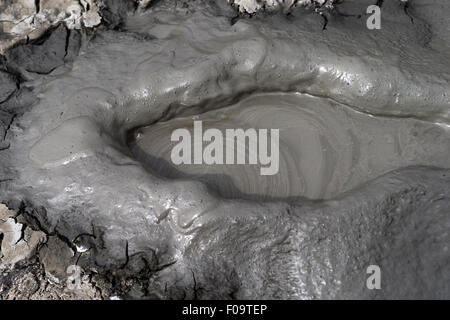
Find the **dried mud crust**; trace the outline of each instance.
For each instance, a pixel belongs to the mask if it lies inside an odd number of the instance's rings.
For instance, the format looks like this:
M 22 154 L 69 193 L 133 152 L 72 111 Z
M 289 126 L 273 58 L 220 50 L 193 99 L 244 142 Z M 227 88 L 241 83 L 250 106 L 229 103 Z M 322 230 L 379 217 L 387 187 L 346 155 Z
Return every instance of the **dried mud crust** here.
M 59 281 L 50 273 L 45 271 L 45 264 L 51 269 L 51 259 L 49 255 L 53 258 L 59 255 L 65 244 L 61 242 L 59 250 L 48 251 L 48 241 L 53 241 L 52 236 L 48 236 L 42 231 L 32 229 L 25 224 L 18 221 L 20 219 L 15 211 L 9 210 L 5 205 L 0 205 L 0 300 L 41 299 L 97 299 L 101 297 L 100 291 L 92 285 L 89 277 L 81 275 L 80 284 L 75 290 L 69 290 L 66 283 Z M 45 263 L 41 263 L 42 259 Z
M 40 262 L 32 263 L 6 271 L 0 272 L 0 300 L 96 300 L 104 298 L 100 289 L 96 288 L 94 283 L 87 276 L 83 276 L 80 288 L 75 290 L 69 290 L 66 284 L 60 284 L 56 283 L 46 276 L 44 268 Z
M 84 300 L 113 299 L 117 297 L 133 299 L 153 297 L 147 290 L 148 280 L 154 272 L 145 261 L 145 257 L 139 255 L 130 259 L 125 267 L 115 270 L 109 270 L 101 274 L 94 268 L 86 270 L 79 268 L 77 272 L 74 268 L 81 257 L 74 245 L 77 241 L 72 242 L 56 232 L 50 234 L 44 229 L 40 230 L 40 226 L 32 223 L 33 227 L 28 226 L 25 221 L 28 219 L 0 204 L 0 300 L 23 300 L 27 299 L 38 300 Z
M 341 4 L 346 3 L 354 4 L 357 0 L 225 0 L 239 11 L 239 12 L 247 14 L 254 14 L 258 12 L 271 12 L 282 11 L 287 14 L 297 7 L 302 6 L 313 10 L 317 12 L 330 12 L 338 8 Z M 408 8 L 410 0 L 393 0 L 391 1 L 396 1 Z M 374 0 L 371 4 L 382 7 L 385 0 Z

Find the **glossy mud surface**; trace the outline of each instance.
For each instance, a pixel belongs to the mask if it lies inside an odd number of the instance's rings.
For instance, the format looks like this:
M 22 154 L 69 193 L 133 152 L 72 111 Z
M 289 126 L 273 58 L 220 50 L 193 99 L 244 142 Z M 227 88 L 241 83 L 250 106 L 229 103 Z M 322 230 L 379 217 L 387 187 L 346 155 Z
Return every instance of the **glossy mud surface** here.
M 2 200 L 49 233 L 62 235 L 74 250 L 89 248 L 55 261 L 54 274 L 61 277 L 73 258 L 85 269 L 107 274 L 148 275 L 124 296 L 136 298 L 259 298 L 449 298 L 450 148 L 448 82 L 450 78 L 448 47 L 449 22 L 447 1 L 422 1 L 415 1 L 408 16 L 397 2 L 387 2 L 383 7 L 383 23 L 381 31 L 367 30 L 364 18 L 331 14 L 326 31 L 321 16 L 299 9 L 288 15 L 275 15 L 236 19 L 236 13 L 222 1 L 198 1 L 181 5 L 165 0 L 146 10 L 120 16 L 120 28 L 101 28 L 89 35 L 57 29 L 45 43 L 19 46 L 6 53 L 8 63 L 22 78 L 20 89 L 14 89 L 14 81 L 1 74 L 0 95 L 5 137 L 0 155 L 2 163 Z M 223 128 L 233 127 L 280 128 L 280 172 L 277 176 L 261 177 L 253 167 L 173 167 L 167 162 L 172 128 L 192 126 L 192 117 L 201 118 L 207 126 Z M 383 271 L 383 291 L 366 289 L 366 267 L 377 263 Z M 350 1 L 341 8 L 347 14 L 362 13 L 371 1 Z M 49 50 L 55 53 L 53 59 L 47 59 Z

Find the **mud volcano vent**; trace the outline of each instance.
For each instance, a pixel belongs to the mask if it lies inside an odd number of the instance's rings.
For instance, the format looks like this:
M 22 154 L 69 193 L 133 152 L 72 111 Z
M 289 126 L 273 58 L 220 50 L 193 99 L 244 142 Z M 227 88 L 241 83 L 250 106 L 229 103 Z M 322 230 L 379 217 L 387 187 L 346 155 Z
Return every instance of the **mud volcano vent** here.
M 375 1 L 328 2 L 325 6 L 316 1 L 290 1 L 260 7 L 252 1 L 89 1 L 90 6 L 77 4 L 53 18 L 43 5 L 34 13 L 36 24 L 23 20 L 15 27 L 3 25 L 0 67 L 0 162 L 1 201 L 12 211 L 1 211 L 0 238 L 0 269 L 9 274 L 0 297 L 15 297 L 14 283 L 26 272 L 40 268 L 43 281 L 50 279 L 71 297 L 142 299 L 329 299 L 450 298 L 450 111 L 449 17 L 450 4 L 446 0 L 384 1 L 381 8 L 382 29 L 368 29 L 366 8 Z M 68 267 L 77 265 L 84 276 L 82 293 L 69 292 L 65 286 Z M 381 270 L 382 288 L 367 287 L 367 267 L 375 265 Z M 6 13 L 11 24 L 22 13 L 11 4 Z M 44 297 L 46 293 L 38 288 L 28 298 Z

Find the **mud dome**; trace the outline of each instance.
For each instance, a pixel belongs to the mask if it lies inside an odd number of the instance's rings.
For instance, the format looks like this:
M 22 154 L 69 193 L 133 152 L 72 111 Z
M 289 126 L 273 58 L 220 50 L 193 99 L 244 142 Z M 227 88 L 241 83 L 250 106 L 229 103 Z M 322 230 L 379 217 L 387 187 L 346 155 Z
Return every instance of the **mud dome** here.
M 40 41 L 14 47 L 5 54 L 0 93 L 4 139 L 0 156 L 2 201 L 20 213 L 24 223 L 62 240 L 53 246 L 70 252 L 52 260 L 52 276 L 64 279 L 66 267 L 75 261 L 88 272 L 141 279 L 133 289 L 119 293 L 128 298 L 238 298 L 305 299 L 326 298 L 449 298 L 450 155 L 448 35 L 450 24 L 445 15 L 450 6 L 446 1 L 416 0 L 407 15 L 397 2 L 384 1 L 382 30 L 368 31 L 364 17 L 358 18 L 373 1 L 349 1 L 341 7 L 340 14 L 330 12 L 326 31 L 321 16 L 299 7 L 289 15 L 259 15 L 240 19 L 226 1 L 160 1 L 146 9 L 120 14 L 108 12 L 117 19 L 93 32 L 68 32 L 61 24 Z M 192 126 L 192 119 L 201 119 L 212 127 L 272 127 L 280 129 L 280 175 L 264 179 L 247 166 L 235 169 L 198 167 L 174 168 L 166 163 L 172 128 Z M 377 264 L 382 269 L 382 290 L 366 289 L 367 266 Z

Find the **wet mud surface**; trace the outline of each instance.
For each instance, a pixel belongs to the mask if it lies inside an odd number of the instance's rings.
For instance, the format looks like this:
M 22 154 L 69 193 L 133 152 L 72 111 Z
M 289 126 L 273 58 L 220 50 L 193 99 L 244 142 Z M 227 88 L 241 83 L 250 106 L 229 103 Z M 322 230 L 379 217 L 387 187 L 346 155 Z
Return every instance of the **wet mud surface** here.
M 0 179 L 1 201 L 16 213 L 0 221 L 0 234 L 20 226 L 39 239 L 31 265 L 59 286 L 66 282 L 68 266 L 76 265 L 84 269 L 83 297 L 94 298 L 218 299 L 449 298 L 450 137 L 448 39 L 450 23 L 443 13 L 450 5 L 445 1 L 415 1 L 407 10 L 398 1 L 385 1 L 382 8 L 383 22 L 381 30 L 367 30 L 364 10 L 372 1 L 349 1 L 326 13 L 326 29 L 323 16 L 301 6 L 284 13 L 239 14 L 236 9 L 220 1 L 160 1 L 147 7 L 106 4 L 101 11 L 103 23 L 96 28 L 69 29 L 66 24 L 57 24 L 36 40 L 11 46 L 0 59 Z M 280 128 L 280 170 L 276 176 L 260 176 L 258 166 L 175 166 L 170 162 L 171 132 L 178 127 L 191 128 L 194 120 L 202 120 L 205 128 Z M 367 266 L 379 264 L 383 275 L 383 290 L 366 289 Z M 5 276 L 4 284 L 17 281 Z M 35 278 L 36 288 L 42 279 Z

